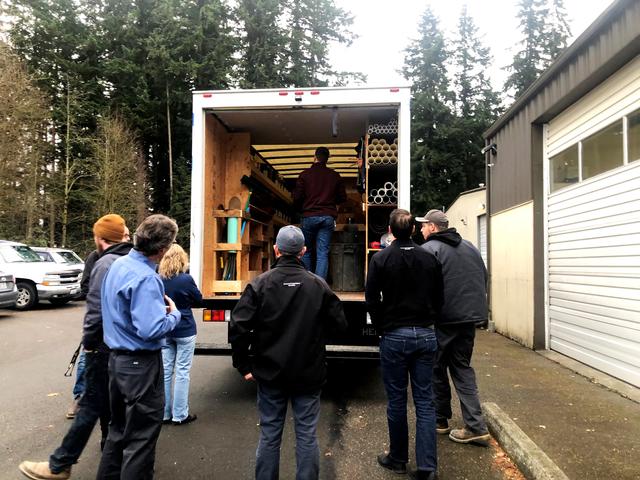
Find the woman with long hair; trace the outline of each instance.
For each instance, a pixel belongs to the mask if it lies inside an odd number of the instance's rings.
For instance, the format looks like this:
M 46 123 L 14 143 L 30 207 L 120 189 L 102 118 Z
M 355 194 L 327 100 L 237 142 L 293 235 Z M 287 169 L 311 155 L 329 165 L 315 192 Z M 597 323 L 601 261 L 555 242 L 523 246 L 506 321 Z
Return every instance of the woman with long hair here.
M 164 284 L 166 294 L 174 301 L 182 316 L 181 320 L 173 331 L 166 337 L 166 344 L 162 349 L 164 369 L 165 405 L 163 423 L 167 424 L 182 425 L 196 420 L 197 416 L 189 412 L 188 396 L 189 392 L 190 374 L 195 347 L 196 335 L 196 324 L 191 307 L 201 303 L 202 296 L 193 279 L 187 272 L 189 265 L 188 254 L 177 244 L 173 244 L 160 262 L 158 271 Z M 174 371 L 175 379 L 172 398 L 171 394 Z

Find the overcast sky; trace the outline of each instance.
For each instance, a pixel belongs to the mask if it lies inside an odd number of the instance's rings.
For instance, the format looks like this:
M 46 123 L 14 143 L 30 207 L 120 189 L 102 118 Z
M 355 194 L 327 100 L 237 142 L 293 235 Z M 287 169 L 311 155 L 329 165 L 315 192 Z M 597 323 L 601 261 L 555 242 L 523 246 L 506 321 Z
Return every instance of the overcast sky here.
M 485 46 L 490 47 L 494 60 L 490 71 L 494 87 L 500 90 L 507 75 L 502 68 L 510 64 L 518 46 L 519 33 L 516 16 L 518 0 L 335 0 L 337 5 L 354 14 L 353 31 L 360 36 L 351 47 L 338 46 L 331 49 L 331 59 L 336 70 L 360 71 L 368 75 L 367 85 L 403 85 L 407 83 L 397 72 L 404 62 L 404 50 L 411 40 L 417 38 L 417 27 L 425 7 L 429 5 L 440 20 L 442 29 L 448 38 L 457 28 L 457 22 L 462 6 L 466 4 L 469 13 L 474 19 Z M 569 17 L 573 42 L 610 4 L 613 0 L 563 0 Z

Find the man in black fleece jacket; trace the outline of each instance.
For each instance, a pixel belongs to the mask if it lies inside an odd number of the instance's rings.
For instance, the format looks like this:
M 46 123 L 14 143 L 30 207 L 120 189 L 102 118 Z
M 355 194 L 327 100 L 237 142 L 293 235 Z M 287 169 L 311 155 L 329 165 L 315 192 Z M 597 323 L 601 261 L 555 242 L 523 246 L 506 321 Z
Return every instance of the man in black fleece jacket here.
M 347 325 L 341 302 L 321 277 L 307 271 L 300 260 L 305 251 L 303 233 L 298 227 L 284 226 L 278 233 L 274 249 L 277 259 L 272 269 L 260 275 L 246 287 L 231 316 L 229 335 L 233 353 L 233 365 L 247 381 L 258 381 L 258 407 L 260 418 L 260 437 L 256 455 L 256 480 L 278 479 L 281 437 L 286 417 L 287 403 L 291 401 L 295 421 L 297 470 L 296 479 L 317 480 L 319 472 L 319 450 L 316 433 L 320 404 L 320 391 L 326 380 L 325 351 L 325 332 L 330 329 L 345 330 Z
M 407 390 L 410 376 L 416 415 L 416 463 L 418 468 L 416 479 L 436 479 L 437 461 L 435 419 L 431 381 L 437 346 L 433 325 L 438 319 L 442 303 L 443 288 L 440 265 L 433 255 L 423 250 L 410 239 L 414 229 L 413 217 L 407 210 L 397 209 L 391 213 L 389 225 L 395 240 L 387 247 L 373 256 L 369 267 L 365 294 L 367 307 L 374 325 L 382 335 L 380 343 L 380 354 L 382 375 L 388 399 L 387 415 L 390 441 L 389 453 L 378 455 L 378 464 L 397 473 L 405 473 L 408 457 Z
M 448 219 L 441 210 L 431 210 L 423 217 L 416 217 L 417 222 L 423 222 L 421 231 L 426 241 L 421 247 L 437 257 L 442 266 L 444 285 L 444 303 L 440 321 L 436 325 L 436 333 L 438 341 L 438 353 L 434 370 L 433 381 L 437 421 L 437 432 L 441 434 L 449 433 L 449 439 L 459 443 L 474 443 L 486 444 L 490 438 L 481 410 L 475 374 L 471 364 L 476 325 L 487 321 L 488 312 L 486 292 L 487 272 L 479 251 L 475 246 L 461 237 L 454 228 L 448 228 Z M 451 404 L 451 391 L 449 383 L 449 373 L 458 395 L 465 424 L 463 428 L 451 430 L 447 421 L 452 417 Z
M 90 437 L 97 420 L 100 420 L 102 435 L 101 448 L 107 436 L 110 418 L 108 364 L 109 350 L 103 340 L 101 300 L 102 281 L 112 263 L 119 257 L 127 254 L 133 245 L 124 241 L 128 239 L 128 232 L 123 218 L 115 214 L 109 214 L 100 218 L 94 225 L 94 239 L 99 257 L 91 270 L 88 293 L 86 299 L 86 311 L 83 326 L 83 346 L 85 353 L 85 391 L 79 402 L 79 407 L 72 424 L 60 445 L 50 457 L 49 462 L 22 462 L 19 467 L 20 471 L 29 478 L 36 480 L 64 480 L 70 478 L 71 466 L 77 462 Z

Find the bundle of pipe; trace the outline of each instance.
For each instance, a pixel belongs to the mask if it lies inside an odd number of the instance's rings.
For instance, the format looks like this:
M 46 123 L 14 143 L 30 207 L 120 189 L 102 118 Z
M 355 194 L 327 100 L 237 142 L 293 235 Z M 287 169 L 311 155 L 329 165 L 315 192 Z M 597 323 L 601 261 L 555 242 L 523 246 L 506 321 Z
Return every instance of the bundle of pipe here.
M 372 189 L 369 191 L 368 202 L 370 204 L 380 205 L 393 204 L 397 203 L 397 182 L 386 182 L 383 187 L 376 189 Z
M 398 159 L 397 138 L 389 145 L 385 139 L 372 138 L 367 148 L 368 152 L 368 162 L 370 165 L 393 164 L 397 164 Z
M 376 134 L 389 135 L 396 134 L 398 130 L 398 123 L 397 118 L 392 120 L 386 124 L 378 123 L 370 124 L 368 128 L 368 132 L 371 136 L 371 134 Z

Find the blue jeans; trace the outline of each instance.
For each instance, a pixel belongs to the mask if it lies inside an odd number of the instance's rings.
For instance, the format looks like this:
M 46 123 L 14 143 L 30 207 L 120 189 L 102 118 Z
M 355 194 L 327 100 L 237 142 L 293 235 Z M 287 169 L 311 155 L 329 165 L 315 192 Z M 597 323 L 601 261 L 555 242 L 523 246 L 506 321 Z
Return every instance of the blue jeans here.
M 320 390 L 314 393 L 293 395 L 276 388 L 262 384 L 258 384 L 257 402 L 260 418 L 260 438 L 256 453 L 256 480 L 277 480 L 279 475 L 280 449 L 282 434 L 286 418 L 287 404 L 290 398 L 294 415 L 296 439 L 296 480 L 311 480 L 318 479 L 319 473 L 319 449 L 316 433 L 320 407 Z
M 305 238 L 305 245 L 307 250 L 302 259 L 303 262 L 308 271 L 312 271 L 323 278 L 327 279 L 329 250 L 332 234 L 335 228 L 335 219 L 331 216 L 313 216 L 309 217 L 303 217 L 301 224 L 301 229 Z M 315 269 L 311 270 L 311 250 L 314 244 L 316 248 L 316 262 Z
M 196 339 L 196 335 L 192 336 L 180 338 L 166 337 L 166 344 L 162 349 L 162 353 L 164 372 L 164 385 L 165 395 L 164 420 L 181 421 L 188 417 L 189 411 L 188 396 L 189 392 L 190 376 L 190 371 L 194 354 Z M 172 381 L 175 369 L 175 381 L 172 398 L 171 393 Z
M 83 347 L 81 347 L 79 355 L 77 359 L 76 366 L 76 379 L 74 384 L 72 392 L 75 400 L 79 399 L 83 394 L 85 390 L 85 381 L 84 377 L 85 365 L 85 352 Z
M 86 380 L 86 386 L 85 391 L 80 400 L 78 410 L 72 424 L 64 438 L 61 444 L 49 458 L 49 467 L 53 473 L 59 473 L 77 462 L 91 435 L 96 422 L 100 420 L 102 431 L 101 447 L 103 447 L 107 436 L 110 417 L 109 396 L 108 353 L 98 351 L 86 353 L 86 363 L 84 376 Z
M 384 333 L 380 343 L 380 351 L 382 375 L 388 399 L 387 414 L 390 442 L 389 456 L 399 462 L 408 462 L 407 388 L 409 375 L 411 382 L 413 399 L 416 411 L 416 461 L 418 470 L 436 471 L 437 465 L 435 410 L 432 394 L 432 376 L 437 347 L 435 332 L 431 328 L 415 327 L 403 327 Z

